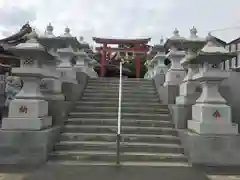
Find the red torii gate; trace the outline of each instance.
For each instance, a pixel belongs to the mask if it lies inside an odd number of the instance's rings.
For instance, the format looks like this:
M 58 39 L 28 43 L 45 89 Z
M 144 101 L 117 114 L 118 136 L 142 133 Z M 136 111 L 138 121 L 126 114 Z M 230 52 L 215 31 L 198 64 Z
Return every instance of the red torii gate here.
M 113 39 L 101 38 L 93 37 L 93 41 L 103 45 L 100 47 L 96 47 L 96 51 L 97 49 L 100 53 L 101 51 L 101 63 L 100 61 L 101 67 L 100 75 L 102 78 L 105 74 L 105 62 L 107 57 L 107 53 L 116 52 L 130 52 L 140 54 L 145 54 L 149 51 L 149 47 L 147 44 L 151 39 L 152 38 L 140 39 Z M 136 78 L 139 78 L 140 76 L 140 57 L 136 55 Z M 132 48 L 113 48 L 108 46 L 109 44 L 120 45 L 133 45 L 136 47 Z

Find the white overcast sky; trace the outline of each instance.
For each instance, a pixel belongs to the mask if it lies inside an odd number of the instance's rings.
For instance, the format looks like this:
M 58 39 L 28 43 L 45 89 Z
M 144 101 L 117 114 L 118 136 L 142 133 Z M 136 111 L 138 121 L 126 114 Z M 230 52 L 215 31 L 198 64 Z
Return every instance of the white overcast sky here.
M 206 36 L 208 32 L 212 30 L 238 26 L 239 28 L 231 30 L 213 32 L 213 34 L 226 41 L 229 41 L 240 36 L 240 4 L 240 0 L 0 0 L 0 37 L 6 37 L 17 31 L 23 24 L 29 21 L 42 33 L 45 29 L 46 25 L 50 22 L 54 25 L 54 34 L 59 35 L 63 33 L 65 27 L 67 26 L 71 29 L 71 33 L 75 36 L 84 36 L 86 41 L 91 42 L 92 36 L 121 38 L 144 37 L 152 37 L 151 45 L 158 43 L 161 36 L 165 38 L 171 36 L 174 28 L 178 28 L 181 36 L 188 36 L 190 27 L 195 26 L 198 30 L 200 36 Z

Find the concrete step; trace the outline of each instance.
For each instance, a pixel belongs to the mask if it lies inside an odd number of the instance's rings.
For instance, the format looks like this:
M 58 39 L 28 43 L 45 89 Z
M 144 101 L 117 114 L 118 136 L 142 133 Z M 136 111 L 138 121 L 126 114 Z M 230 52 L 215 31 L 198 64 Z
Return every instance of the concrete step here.
M 93 79 L 89 79 L 89 82 L 112 82 L 119 81 L 119 77 L 117 78 L 111 78 L 99 79 L 101 78 Z M 122 81 L 129 82 L 152 82 L 152 80 L 144 79 L 143 78 L 137 79 L 123 78 L 122 77 Z
M 112 142 L 92 141 L 61 141 L 54 146 L 54 150 L 59 151 L 72 151 L 70 150 L 77 151 L 115 151 L 116 153 L 116 146 L 117 146 L 116 142 Z M 180 145 L 176 144 L 160 144 L 154 143 L 124 142 L 120 142 L 120 152 L 136 152 L 163 153 L 183 153 L 183 150 Z
M 134 88 L 130 89 L 124 89 L 126 88 L 122 89 L 123 94 L 140 94 L 138 95 L 147 94 L 156 94 L 156 90 L 155 88 L 149 89 L 145 90 L 147 89 Z M 118 94 L 119 90 L 118 88 L 110 88 L 106 87 L 102 88 L 95 87 L 97 88 L 88 88 L 88 87 L 83 91 L 86 93 L 111 93 Z
M 50 154 L 50 159 L 53 160 L 67 160 L 84 162 L 89 161 L 93 161 L 112 162 L 116 162 L 116 152 L 112 151 L 57 151 L 59 152 L 54 152 Z M 146 162 L 150 162 L 148 161 L 155 162 L 187 162 L 187 158 L 184 155 L 180 154 L 174 154 L 168 153 L 170 154 L 164 153 L 148 153 L 138 152 L 140 153 L 132 152 L 124 152 L 120 154 L 120 160 L 123 161 L 133 161 L 140 162 L 138 161 Z
M 170 135 L 153 135 L 135 134 L 121 134 L 121 141 L 126 142 L 145 142 L 156 143 L 160 143 L 169 144 L 167 143 L 174 144 L 180 144 L 180 140 L 179 137 Z M 99 141 L 112 142 L 116 142 L 116 134 L 108 134 L 88 133 L 62 133 L 60 138 L 62 142 L 63 141 Z
M 153 81 L 130 81 L 122 80 L 122 84 L 125 85 L 153 85 Z M 111 81 L 90 81 L 92 80 L 88 81 L 88 84 L 110 84 L 119 85 L 119 80 Z
M 187 163 L 179 162 L 143 162 L 139 162 L 130 161 L 126 162 L 120 162 L 122 166 L 129 167 L 162 167 L 166 168 L 167 167 L 190 167 L 190 165 L 186 162 Z M 69 161 L 63 160 L 65 161 L 57 160 L 51 160 L 46 163 L 50 165 L 55 165 L 72 166 L 101 166 L 116 167 L 116 162 L 108 162 L 90 161 L 86 162 L 72 161 L 67 160 Z
M 149 98 L 144 96 L 138 97 L 124 97 L 123 95 L 122 100 L 124 102 L 138 102 L 138 103 L 142 102 L 146 103 L 145 102 L 151 103 L 153 102 L 157 103 L 156 102 L 160 103 L 159 99 L 157 98 Z M 81 100 L 84 101 L 109 101 L 118 102 L 119 100 L 119 98 L 117 97 L 96 97 L 92 96 L 91 98 L 91 96 L 87 97 L 83 96 Z
M 169 114 L 153 113 L 155 114 L 147 113 L 125 113 L 125 112 L 121 114 L 122 119 L 134 119 L 145 120 L 147 119 L 152 120 L 170 120 L 170 116 Z M 71 112 L 70 114 L 69 112 L 69 117 L 72 118 L 106 118 L 106 119 L 113 118 L 117 118 L 117 112 L 82 112 Z
M 118 101 L 116 104 L 116 101 L 104 101 L 88 100 L 81 100 L 76 102 L 76 106 L 85 106 L 100 107 L 98 106 L 107 107 L 111 106 L 114 107 L 118 107 Z M 158 102 L 146 102 L 142 103 L 136 102 L 130 101 L 132 102 L 124 102 L 123 100 L 122 104 L 122 108 L 125 107 L 139 107 L 144 108 L 142 107 L 155 108 L 168 108 L 168 105 L 162 104 Z
M 65 124 L 70 125 L 86 125 L 111 126 L 116 126 L 117 124 L 117 119 L 102 119 L 78 118 L 69 118 L 66 122 L 65 120 Z M 123 119 L 122 121 L 121 119 L 121 125 L 123 126 L 127 126 L 146 127 L 174 127 L 173 123 L 169 121 L 150 120 L 142 120 L 126 119 L 128 120 Z
M 119 96 L 119 92 L 110 93 L 106 92 L 94 92 L 88 93 L 90 92 L 84 92 L 83 97 L 93 97 L 97 98 L 101 97 L 108 98 L 118 98 Z M 131 98 L 143 98 L 141 97 L 153 99 L 158 99 L 158 97 L 156 93 L 155 94 L 151 93 L 152 94 L 148 93 L 143 94 L 131 93 L 122 93 L 122 97 Z
M 119 84 L 89 84 L 85 87 L 88 89 L 113 89 L 118 90 L 119 88 Z M 136 89 L 143 90 L 155 90 L 155 86 L 151 85 L 130 85 L 132 84 L 127 85 L 123 84 L 122 87 L 122 89 L 127 90 L 132 90 Z
M 137 92 L 135 91 L 142 92 L 156 92 L 156 88 L 154 87 L 147 87 L 149 88 L 143 87 L 139 87 L 141 86 L 135 87 L 127 87 L 123 86 L 122 89 L 123 92 Z M 113 91 L 117 92 L 119 91 L 119 87 L 117 86 L 87 86 L 85 90 L 88 91 L 95 90 L 93 91 L 97 90 L 102 91 L 108 90 L 106 91 Z
M 127 113 L 140 113 L 138 112 L 145 113 L 160 113 L 165 114 L 169 113 L 169 110 L 167 108 L 151 107 L 152 108 L 146 107 L 139 107 L 135 106 L 137 107 L 122 107 L 122 112 Z M 113 106 L 103 107 L 105 106 L 96 106 L 93 108 L 94 107 L 89 105 L 85 105 L 79 106 L 79 105 L 74 108 L 72 112 L 93 112 L 91 111 L 100 112 L 118 112 L 118 108 L 116 105 L 115 107 Z
M 121 133 L 124 134 L 143 134 L 162 135 L 168 135 L 177 136 L 177 134 L 178 134 L 176 130 L 172 128 L 162 127 L 147 127 L 129 126 L 121 126 Z M 81 133 L 104 133 L 102 134 L 111 133 L 116 134 L 117 130 L 117 126 L 103 126 L 93 125 L 65 125 L 63 129 L 63 132 L 68 132 L 75 133 L 73 132 Z
M 122 78 L 122 81 L 125 82 L 141 83 L 150 83 L 154 82 L 152 80 L 142 79 L 131 79 L 127 78 L 129 79 Z M 102 83 L 107 82 L 118 82 L 119 80 L 119 78 L 115 78 L 109 79 L 110 78 L 106 79 L 89 79 L 88 83 L 89 82 L 104 82 Z
M 70 125 L 95 125 L 102 126 L 100 125 L 107 126 L 117 126 L 117 119 L 95 119 L 77 118 L 69 118 L 66 122 L 65 120 L 65 124 Z M 130 126 L 147 127 L 174 127 L 173 123 L 169 121 L 151 120 L 140 120 L 130 119 L 128 120 L 121 120 L 121 125 L 124 126 Z

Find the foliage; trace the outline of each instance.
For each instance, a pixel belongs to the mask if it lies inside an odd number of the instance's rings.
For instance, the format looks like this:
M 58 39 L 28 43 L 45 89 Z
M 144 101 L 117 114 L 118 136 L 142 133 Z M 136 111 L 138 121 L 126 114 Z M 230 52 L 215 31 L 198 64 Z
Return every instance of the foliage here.
M 140 58 L 140 69 L 141 67 L 140 72 L 140 78 L 143 78 L 145 74 L 147 71 L 147 70 L 144 64 L 147 58 L 146 59 L 146 55 L 141 55 Z M 135 74 L 136 70 L 136 60 L 134 59 L 130 61 L 130 63 L 124 65 L 124 67 L 129 68 L 129 70 Z

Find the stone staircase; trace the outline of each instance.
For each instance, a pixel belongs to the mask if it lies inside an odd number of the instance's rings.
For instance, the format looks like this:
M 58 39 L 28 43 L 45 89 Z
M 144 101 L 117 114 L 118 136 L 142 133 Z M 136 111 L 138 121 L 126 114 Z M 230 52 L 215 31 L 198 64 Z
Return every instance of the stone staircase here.
M 180 144 L 180 140 L 176 131 L 170 118 L 167 105 L 160 104 L 155 88 L 152 83 L 152 81 L 146 80 L 127 79 L 123 81 L 123 93 L 122 110 L 120 156 L 121 164 L 125 165 L 170 166 L 188 166 L 187 159 L 183 154 L 183 150 Z M 75 108 L 69 115 L 60 138 L 60 142 L 55 145 L 54 150 L 50 155 L 50 161 L 55 163 L 89 165 L 114 165 L 116 162 L 116 141 L 117 123 L 118 101 L 118 79 L 110 78 L 102 79 L 90 79 L 88 85 L 85 90 L 82 99 L 77 103 Z

